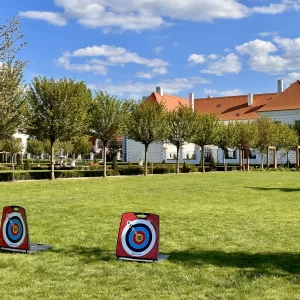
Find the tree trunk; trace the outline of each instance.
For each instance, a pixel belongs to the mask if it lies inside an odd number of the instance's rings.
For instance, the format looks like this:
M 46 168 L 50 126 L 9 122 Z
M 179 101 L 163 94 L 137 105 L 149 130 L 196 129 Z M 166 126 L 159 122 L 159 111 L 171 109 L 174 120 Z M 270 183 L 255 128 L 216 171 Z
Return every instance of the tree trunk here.
M 55 153 L 53 152 L 55 152 L 54 147 L 54 141 L 50 141 L 51 147 L 51 155 L 50 159 L 51 169 L 51 180 L 55 180 L 54 165 L 54 157 Z
M 261 153 L 261 170 L 263 170 L 264 169 L 263 164 L 263 159 L 264 157 L 262 151 Z
M 15 172 L 14 161 L 12 158 L 12 166 L 13 176 L 12 180 L 14 183 L 15 179 Z M 12 157 L 14 158 L 14 153 Z
M 246 169 L 248 172 L 250 168 L 249 167 L 249 148 L 248 148 L 244 151 L 246 151 Z
M 104 171 L 103 175 L 105 179 L 107 176 L 106 172 L 107 173 L 106 158 L 106 153 L 107 143 L 109 142 L 103 142 L 103 148 L 102 152 L 103 150 L 103 156 L 102 154 L 103 158 Z
M 205 168 L 204 153 L 204 146 L 200 146 L 202 147 L 201 157 L 202 171 L 204 174 L 205 172 Z
M 176 148 L 177 152 L 176 161 L 176 172 L 178 175 L 179 171 L 179 145 L 177 145 Z
M 147 176 L 147 153 L 149 144 L 145 144 L 145 151 L 144 155 L 145 153 L 144 157 L 144 161 L 145 159 L 144 164 L 145 164 L 144 169 L 144 176 Z
M 287 168 L 289 168 L 289 151 L 287 151 Z
M 223 159 L 224 172 L 225 171 L 227 171 L 226 164 L 225 153 L 224 149 L 222 149 Z

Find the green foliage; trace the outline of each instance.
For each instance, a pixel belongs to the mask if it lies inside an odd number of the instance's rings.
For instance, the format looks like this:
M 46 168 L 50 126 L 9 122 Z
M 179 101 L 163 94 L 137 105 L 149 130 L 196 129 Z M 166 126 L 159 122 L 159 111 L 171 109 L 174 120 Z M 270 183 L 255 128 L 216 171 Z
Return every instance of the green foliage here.
M 63 149 L 63 153 L 67 155 L 67 156 L 74 153 L 74 145 L 71 140 L 67 140 L 69 141 L 63 141 L 59 142 L 59 148 Z
M 22 143 L 21 139 L 15 138 L 10 138 L 5 140 L 4 139 L 2 147 L 4 151 L 11 153 L 13 155 L 22 151 Z
M 51 150 L 52 152 L 50 140 L 46 140 L 42 142 L 43 144 L 44 153 L 50 154 L 51 156 Z M 54 147 L 54 154 L 57 154 L 59 150 L 59 141 L 55 141 L 53 145 Z
M 85 135 L 81 136 L 79 136 L 73 139 L 74 152 L 78 155 L 80 154 L 81 155 L 89 154 L 91 152 L 92 148 L 92 144 L 89 139 L 89 136 Z
M 211 113 L 205 113 L 207 114 L 203 114 L 197 115 L 197 118 L 195 132 L 195 136 L 193 140 L 193 142 L 201 147 L 201 164 L 203 172 L 205 172 L 204 163 L 204 149 L 205 145 L 210 145 L 217 144 L 218 142 L 221 131 L 220 130 L 220 122 L 218 118 L 215 114 Z
M 90 111 L 90 127 L 92 135 L 99 139 L 103 142 L 103 147 L 104 177 L 106 177 L 106 152 L 109 141 L 117 138 L 124 135 L 127 131 L 130 114 L 130 111 L 133 105 L 131 101 L 123 100 L 119 100 L 115 97 L 101 91 L 97 91 L 92 103 Z
M 196 127 L 197 113 L 193 111 L 190 107 L 181 105 L 179 107 L 168 113 L 168 120 L 169 124 L 170 132 L 168 139 L 170 143 L 176 146 L 177 152 L 176 160 L 177 168 L 177 173 L 179 173 L 179 151 L 180 147 L 184 145 L 184 144 L 193 140 L 196 131 Z
M 128 138 L 132 139 L 143 144 L 145 146 L 144 171 L 144 175 L 148 174 L 147 173 L 147 156 L 148 146 L 152 143 L 166 140 L 170 133 L 168 123 L 168 118 L 165 107 L 164 103 L 153 103 L 148 101 L 144 101 L 134 106 L 131 114 L 128 133 Z
M 45 77 L 35 77 L 27 93 L 27 98 L 30 115 L 28 122 L 27 131 L 29 135 L 35 137 L 39 140 L 49 140 L 51 148 L 52 179 L 54 179 L 53 157 L 54 155 L 54 142 L 60 140 L 68 140 L 76 136 L 81 135 L 88 130 L 88 122 L 89 116 L 88 112 L 91 102 L 91 93 L 84 82 L 76 82 L 72 79 L 68 79 L 64 78 L 59 80 L 52 78 L 48 79 Z
M 24 170 L 30 170 L 31 168 L 31 167 L 30 163 L 28 159 L 25 159 L 24 162 Z
M 27 111 L 26 106 L 26 102 L 24 101 L 23 92 L 24 88 L 22 85 L 23 70 L 26 64 L 27 63 L 14 59 L 17 52 L 27 43 L 21 43 L 20 40 L 24 37 L 20 32 L 19 20 L 15 17 L 11 20 L 7 20 L 5 24 L 0 27 L 0 103 L 0 140 L 10 138 L 15 131 L 23 128 Z
M 258 136 L 258 127 L 257 127 L 255 122 L 253 121 L 249 121 L 245 122 L 241 121 L 237 121 L 239 122 L 236 122 L 234 127 L 236 132 L 234 144 L 238 149 L 248 149 L 255 146 L 257 142 Z
M 26 151 L 31 154 L 34 155 L 40 155 L 45 152 L 44 146 L 45 146 L 44 142 L 36 140 L 32 138 L 27 140 L 27 146 Z M 49 143 L 50 145 L 50 142 Z

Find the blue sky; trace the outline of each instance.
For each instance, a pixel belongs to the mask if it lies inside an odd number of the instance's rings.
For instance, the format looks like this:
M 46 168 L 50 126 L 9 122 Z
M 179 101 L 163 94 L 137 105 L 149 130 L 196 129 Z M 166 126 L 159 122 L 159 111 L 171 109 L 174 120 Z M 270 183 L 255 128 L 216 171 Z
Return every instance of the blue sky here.
M 23 76 L 28 84 L 34 76 L 39 75 L 56 78 L 67 77 L 85 81 L 90 88 L 104 90 L 121 98 L 131 98 L 138 99 L 151 93 L 158 86 L 162 86 L 165 93 L 187 97 L 189 92 L 194 92 L 196 98 L 210 96 L 221 96 L 252 93 L 276 92 L 276 79 L 283 78 L 285 87 L 300 78 L 300 0 L 184 0 L 130 0 L 2 0 L 0 4 L 0 25 L 15 15 L 20 15 L 21 29 L 28 44 L 19 54 L 18 58 L 29 61 Z

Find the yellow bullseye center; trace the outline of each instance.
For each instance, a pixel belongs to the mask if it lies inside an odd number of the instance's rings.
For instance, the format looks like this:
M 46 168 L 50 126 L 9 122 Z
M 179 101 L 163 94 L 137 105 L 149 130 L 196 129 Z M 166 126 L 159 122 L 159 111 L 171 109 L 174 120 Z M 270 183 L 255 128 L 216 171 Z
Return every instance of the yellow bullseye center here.
M 138 233 L 137 232 L 135 239 L 136 237 L 136 241 L 138 242 L 141 242 L 143 239 L 143 235 Z
M 12 230 L 14 234 L 17 234 L 18 232 L 18 226 L 17 225 L 13 225 Z

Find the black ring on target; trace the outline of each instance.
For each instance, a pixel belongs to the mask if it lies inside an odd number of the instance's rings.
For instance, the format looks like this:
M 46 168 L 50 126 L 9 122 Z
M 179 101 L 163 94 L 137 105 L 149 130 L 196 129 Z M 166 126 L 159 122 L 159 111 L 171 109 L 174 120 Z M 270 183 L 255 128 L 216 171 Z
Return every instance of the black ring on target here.
M 11 218 L 10 218 L 6 226 L 6 235 L 8 240 L 12 243 L 18 243 L 22 238 L 24 229 L 21 221 L 19 217 L 15 216 Z M 17 225 L 18 227 L 18 231 L 16 235 L 15 236 L 12 232 L 12 227 Z
M 127 231 L 125 239 L 127 245 L 130 250 L 134 252 L 142 252 L 146 250 L 150 245 L 152 240 L 152 234 L 150 229 L 144 224 L 135 224 L 133 225 L 132 225 L 128 231 Z M 132 237 L 132 232 L 134 231 L 142 231 L 145 235 L 145 242 L 142 243 L 143 246 L 141 247 L 137 244 L 134 241 L 131 237 Z

